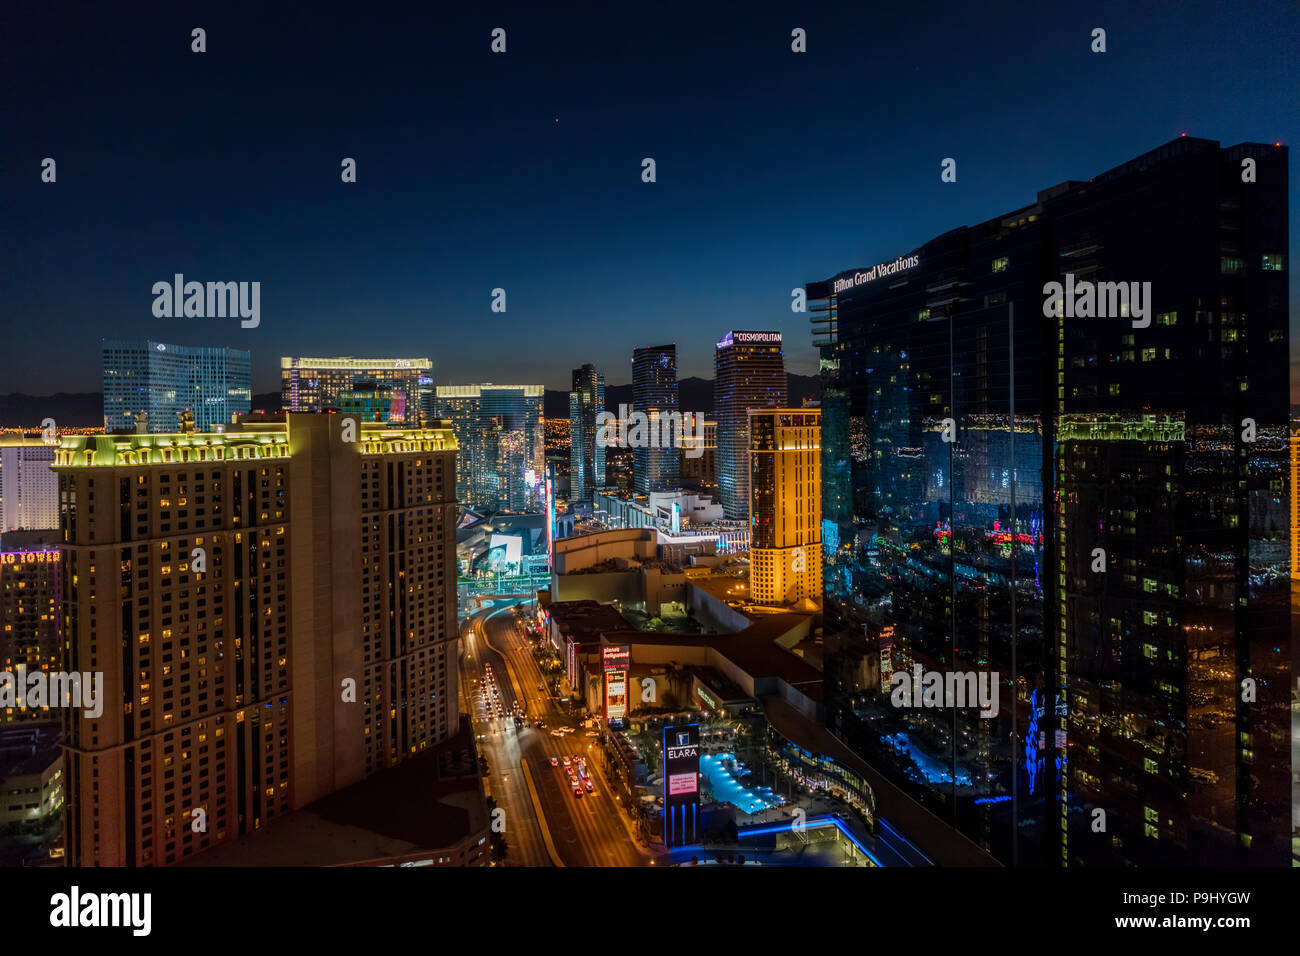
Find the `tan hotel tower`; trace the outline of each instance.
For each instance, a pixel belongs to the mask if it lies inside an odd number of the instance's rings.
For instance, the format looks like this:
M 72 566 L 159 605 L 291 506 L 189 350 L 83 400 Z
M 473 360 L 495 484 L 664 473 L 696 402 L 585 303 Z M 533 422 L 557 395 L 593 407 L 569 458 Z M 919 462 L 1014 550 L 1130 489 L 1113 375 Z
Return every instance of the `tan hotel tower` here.
M 455 438 L 446 422 L 425 429 L 399 429 L 332 414 L 283 413 L 242 418 L 225 433 L 66 436 L 56 455 L 64 554 L 63 599 L 67 670 L 104 672 L 104 707 L 99 719 L 66 710 L 66 847 L 69 866 L 169 865 L 248 832 L 454 735 L 458 727 L 455 574 Z
M 822 571 L 820 459 L 820 409 L 773 408 L 749 410 L 749 458 L 751 541 L 750 593 L 755 604 L 792 605 L 807 599 L 819 604 L 822 592 Z

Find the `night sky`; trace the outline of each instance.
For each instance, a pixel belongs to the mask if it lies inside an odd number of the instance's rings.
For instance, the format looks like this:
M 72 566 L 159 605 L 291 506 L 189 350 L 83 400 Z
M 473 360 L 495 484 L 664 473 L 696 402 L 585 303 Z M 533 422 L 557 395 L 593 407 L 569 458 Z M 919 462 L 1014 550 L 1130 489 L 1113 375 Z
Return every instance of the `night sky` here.
M 1296 144 L 1300 24 L 1294 3 L 883 4 L 678 7 L 659 3 L 553 6 L 555 15 L 490 6 L 459 14 L 438 4 L 299 4 L 273 13 L 254 3 L 84 4 L 5 0 L 0 26 L 0 392 L 98 391 L 101 337 L 130 337 L 251 349 L 254 391 L 277 390 L 280 355 L 431 356 L 437 383 L 488 381 L 568 387 L 570 368 L 591 360 L 613 385 L 629 381 L 632 347 L 677 341 L 680 376 L 712 376 L 712 345 L 729 328 L 779 328 L 785 335 L 787 369 L 810 374 L 817 367 L 807 316 L 790 312 L 790 289 L 847 268 L 893 259 L 938 234 L 1030 204 L 1038 190 L 1068 179 L 1086 179 L 1185 133 L 1230 145 L 1247 140 Z M 196 281 L 261 281 L 261 327 L 245 331 L 236 319 L 155 319 L 151 286 L 179 272 Z M 342 158 L 357 159 L 358 183 L 339 182 Z M 58 183 L 40 183 L 41 160 L 56 158 Z M 942 158 L 957 159 L 958 183 L 940 182 Z M 207 53 L 191 53 L 191 28 L 207 29 Z M 490 32 L 507 29 L 507 54 L 492 55 Z M 1107 29 L 1107 53 L 1090 52 L 1092 28 Z M 807 30 L 808 53 L 791 53 L 792 28 Z M 508 312 L 490 312 L 492 288 L 506 288 Z M 657 160 L 657 183 L 641 182 L 642 158 Z M 1300 222 L 1293 156 L 1290 218 Z M 1292 271 L 1293 342 L 1300 310 Z

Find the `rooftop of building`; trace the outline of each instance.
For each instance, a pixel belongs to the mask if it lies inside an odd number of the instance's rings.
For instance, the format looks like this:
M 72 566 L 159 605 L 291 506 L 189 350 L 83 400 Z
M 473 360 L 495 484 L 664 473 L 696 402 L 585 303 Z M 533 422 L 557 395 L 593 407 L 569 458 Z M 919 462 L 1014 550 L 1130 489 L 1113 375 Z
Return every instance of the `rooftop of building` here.
M 360 782 L 269 822 L 266 826 L 235 841 L 209 849 L 185 862 L 189 865 L 209 866 L 344 865 L 383 860 L 403 855 L 449 848 L 487 827 L 487 809 L 480 789 L 472 733 L 467 718 L 463 718 L 458 734 L 434 748 L 374 774 Z
M 612 605 L 604 605 L 591 600 L 555 602 L 547 606 L 547 615 L 563 632 L 579 643 L 597 642 L 602 632 L 629 630 L 631 625 Z
M 806 623 L 809 616 L 791 612 L 781 612 L 755 619 L 747 628 L 733 634 L 707 634 L 699 635 L 638 631 L 630 629 L 607 629 L 600 632 L 606 643 L 649 646 L 708 647 L 722 655 L 755 680 L 778 679 L 801 692 L 811 700 L 819 702 L 823 699 L 822 672 L 800 657 L 781 646 L 777 641 Z
M 106 467 L 205 462 L 249 458 L 259 459 L 288 457 L 297 428 L 318 428 L 333 412 L 281 412 L 243 414 L 222 432 L 189 431 L 95 435 L 64 435 L 57 450 L 54 467 Z M 391 454 L 424 451 L 457 450 L 456 440 L 450 421 L 435 420 L 420 427 L 402 427 L 380 422 L 358 422 L 356 441 L 352 443 L 360 454 Z
M 29 530 L 21 529 L 10 531 L 0 532 L 0 553 L 40 551 L 51 551 L 58 550 L 62 539 L 62 532 L 57 529 L 43 529 Z
M 6 779 L 41 773 L 61 756 L 62 730 L 58 721 L 25 722 L 0 727 L 0 786 Z
M 998 866 L 997 862 L 992 856 L 906 794 L 898 787 L 872 768 L 824 727 L 811 721 L 780 697 L 770 696 L 763 699 L 765 715 L 771 727 L 785 738 L 808 753 L 825 756 L 861 775 L 872 789 L 877 815 L 905 834 L 927 856 L 938 866 Z

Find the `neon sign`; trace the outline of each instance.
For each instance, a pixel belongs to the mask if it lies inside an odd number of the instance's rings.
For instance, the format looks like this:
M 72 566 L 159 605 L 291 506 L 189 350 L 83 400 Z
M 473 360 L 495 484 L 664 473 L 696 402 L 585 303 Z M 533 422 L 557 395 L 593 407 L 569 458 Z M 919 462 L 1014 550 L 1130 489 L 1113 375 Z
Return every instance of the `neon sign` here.
M 32 564 L 57 563 L 61 552 L 54 550 L 52 551 L 8 552 L 0 553 L 0 564 L 5 566 Z
M 919 265 L 919 256 L 913 255 L 905 257 L 900 257 L 891 262 L 877 264 L 867 271 L 856 271 L 852 277 L 839 278 L 834 281 L 834 291 L 838 293 L 847 289 L 851 289 L 885 276 L 889 276 L 905 270 L 913 268 Z

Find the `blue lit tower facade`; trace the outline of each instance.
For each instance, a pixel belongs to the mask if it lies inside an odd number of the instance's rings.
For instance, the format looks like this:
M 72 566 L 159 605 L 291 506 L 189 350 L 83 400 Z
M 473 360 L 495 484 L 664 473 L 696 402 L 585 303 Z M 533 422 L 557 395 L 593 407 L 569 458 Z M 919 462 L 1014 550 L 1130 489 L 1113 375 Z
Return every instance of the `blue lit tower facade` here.
M 461 503 L 476 509 L 522 511 L 539 503 L 538 490 L 544 467 L 544 447 L 541 418 L 544 389 L 542 385 L 496 385 L 490 384 L 437 386 L 437 416 L 451 421 L 458 442 L 457 469 L 458 493 Z
M 188 410 L 194 414 L 194 427 L 201 432 L 229 424 L 233 415 L 248 413 L 251 404 L 250 359 L 249 351 L 218 347 L 188 347 L 147 340 L 105 340 L 102 347 L 104 424 L 106 431 L 136 431 L 144 413 L 148 432 L 176 432 L 182 413 Z
M 573 501 L 591 501 L 595 490 L 605 484 L 605 448 L 597 439 L 597 418 L 605 409 L 605 377 L 589 363 L 572 371 L 572 388 L 569 394 L 570 446 L 570 493 Z
M 662 425 L 668 416 L 679 416 L 679 390 L 677 380 L 677 361 L 675 343 L 656 347 L 636 348 L 633 354 L 633 393 L 632 410 L 646 414 L 650 421 L 651 447 L 634 447 L 633 452 L 633 467 L 634 488 L 638 495 L 677 488 L 679 479 L 679 448 L 668 444 L 669 436 L 675 444 L 680 433 L 674 428 L 667 435 Z

